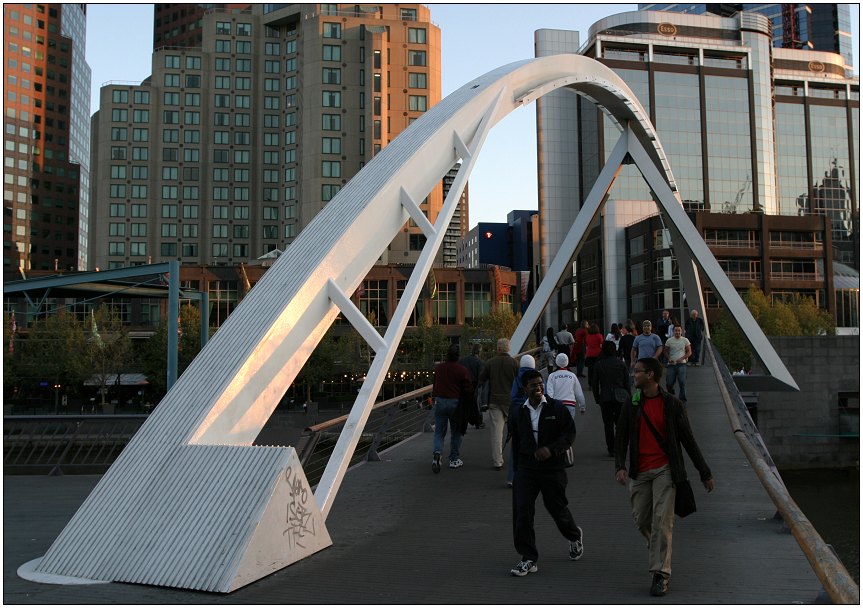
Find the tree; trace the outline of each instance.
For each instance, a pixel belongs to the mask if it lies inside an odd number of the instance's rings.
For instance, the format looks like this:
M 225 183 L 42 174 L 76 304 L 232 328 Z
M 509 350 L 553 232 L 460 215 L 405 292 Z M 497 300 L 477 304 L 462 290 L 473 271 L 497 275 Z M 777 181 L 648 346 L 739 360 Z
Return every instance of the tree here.
M 18 367 L 14 352 L 16 348 L 20 348 L 16 334 L 16 326 L 13 314 L 4 313 L 4 318 L 3 341 L 2 345 L 3 351 L 3 372 L 4 388 L 10 388 L 17 387 L 19 380 Z
M 120 375 L 125 372 L 132 359 L 132 351 L 131 340 L 118 314 L 110 306 L 102 305 L 91 314 L 90 336 L 88 337 L 87 362 L 100 388 L 101 404 L 105 405 L 108 381 L 113 375 L 119 384 Z
M 162 322 L 156 331 L 147 341 L 141 351 L 140 360 L 141 367 L 149 382 L 149 388 L 155 395 L 163 396 L 167 391 L 167 323 Z M 180 307 L 179 321 L 178 352 L 178 377 L 185 371 L 200 351 L 200 310 L 195 306 L 190 304 Z
M 21 358 L 19 367 L 22 384 L 36 388 L 42 383 L 47 383 L 53 387 L 60 387 L 73 390 L 80 386 L 90 373 L 89 362 L 89 348 L 82 325 L 75 316 L 64 309 L 60 309 L 54 314 L 34 321 L 31 325 L 27 339 L 21 342 Z
M 796 295 L 790 304 L 780 301 L 772 305 L 768 297 L 757 286 L 751 285 L 743 300 L 766 336 L 794 336 L 831 335 L 835 334 L 835 324 L 830 313 L 817 307 L 812 299 Z M 723 310 L 711 330 L 711 338 L 728 366 L 733 370 L 752 368 L 753 354 L 748 344 L 727 311 Z
M 302 368 L 300 375 L 305 384 L 306 392 L 306 402 L 310 403 L 312 399 L 312 387 L 333 375 L 336 358 L 339 351 L 339 345 L 333 336 L 333 327 L 330 327 Z

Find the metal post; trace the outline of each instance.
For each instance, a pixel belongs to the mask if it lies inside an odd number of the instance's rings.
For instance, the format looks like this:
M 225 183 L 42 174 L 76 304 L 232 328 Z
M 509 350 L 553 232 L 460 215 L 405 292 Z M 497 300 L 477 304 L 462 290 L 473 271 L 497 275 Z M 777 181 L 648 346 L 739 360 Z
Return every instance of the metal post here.
M 169 288 L 168 309 L 167 314 L 168 318 L 167 333 L 167 387 L 169 391 L 176 381 L 178 376 L 178 341 L 179 291 L 179 262 L 175 260 L 169 263 Z

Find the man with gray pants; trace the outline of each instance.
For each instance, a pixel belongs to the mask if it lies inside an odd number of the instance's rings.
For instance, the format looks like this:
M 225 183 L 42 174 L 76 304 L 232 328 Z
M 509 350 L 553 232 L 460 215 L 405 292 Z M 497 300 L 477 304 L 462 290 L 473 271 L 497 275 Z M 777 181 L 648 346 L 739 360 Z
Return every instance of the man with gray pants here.
M 497 354 L 486 362 L 480 373 L 479 384 L 489 382 L 488 403 L 483 403 L 483 408 L 488 410 L 491 430 L 491 448 L 492 464 L 495 470 L 501 470 L 504 464 L 503 449 L 507 426 L 507 419 L 510 406 L 510 393 L 514 379 L 518 370 L 518 363 L 509 354 L 510 343 L 508 339 L 502 338 L 497 341 Z
M 710 492 L 715 488 L 715 482 L 696 442 L 683 403 L 660 386 L 662 367 L 658 360 L 652 357 L 637 359 L 634 369 L 634 385 L 637 389 L 630 402 L 624 404 L 618 422 L 615 438 L 616 481 L 622 485 L 629 483 L 632 513 L 637 528 L 648 542 L 649 569 L 652 575 L 650 595 L 663 597 L 667 592 L 671 571 L 672 537 L 676 491 L 675 485 L 687 479 L 683 455 L 684 448 L 698 471 L 704 487 Z

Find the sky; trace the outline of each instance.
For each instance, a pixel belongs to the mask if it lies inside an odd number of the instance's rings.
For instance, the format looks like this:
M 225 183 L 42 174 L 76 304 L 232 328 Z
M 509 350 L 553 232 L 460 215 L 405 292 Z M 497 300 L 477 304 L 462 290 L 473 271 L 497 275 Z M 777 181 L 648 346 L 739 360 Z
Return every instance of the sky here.
M 636 4 L 503 4 L 425 3 L 430 7 L 432 20 L 442 31 L 442 97 L 446 96 L 471 80 L 505 64 L 534 57 L 533 31 L 543 28 L 577 30 L 583 43 L 592 24 L 609 15 L 638 9 Z M 534 103 L 510 113 L 490 132 L 469 178 L 470 228 L 481 222 L 505 222 L 507 213 L 516 209 L 537 209 L 536 114 Z M 92 92 L 91 112 L 98 110 L 99 88 L 110 82 L 141 82 L 151 74 L 153 4 L 88 4 L 86 58 L 92 70 Z M 859 74 L 859 5 L 852 4 L 851 14 L 854 33 L 855 72 Z

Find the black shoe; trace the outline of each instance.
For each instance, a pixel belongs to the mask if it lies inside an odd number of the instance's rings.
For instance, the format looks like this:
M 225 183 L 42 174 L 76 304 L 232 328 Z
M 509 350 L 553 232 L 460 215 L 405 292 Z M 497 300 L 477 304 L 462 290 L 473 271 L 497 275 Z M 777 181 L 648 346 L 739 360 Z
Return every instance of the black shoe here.
M 668 579 L 659 573 L 655 572 L 650 590 L 650 595 L 658 597 L 664 596 L 668 591 Z
M 432 469 L 434 473 L 439 473 L 441 468 L 441 456 L 439 452 L 434 452 L 433 458 Z

